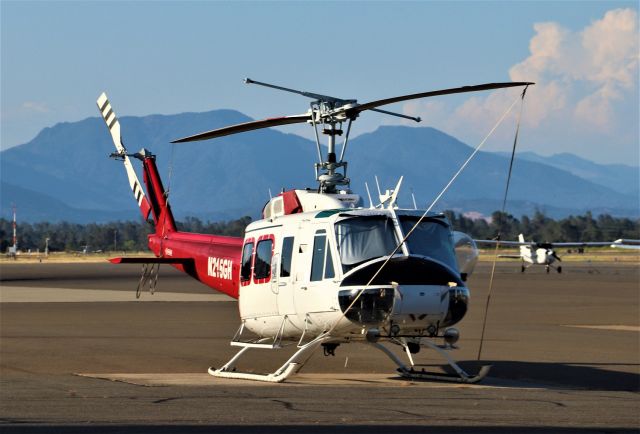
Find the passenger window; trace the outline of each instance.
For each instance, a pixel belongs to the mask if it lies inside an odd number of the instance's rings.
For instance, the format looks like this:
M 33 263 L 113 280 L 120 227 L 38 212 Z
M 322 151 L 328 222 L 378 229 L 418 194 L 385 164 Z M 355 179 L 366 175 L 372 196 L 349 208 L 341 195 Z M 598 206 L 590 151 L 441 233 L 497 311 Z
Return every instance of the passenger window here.
M 241 281 L 245 281 L 250 280 L 251 274 L 251 263 L 253 251 L 253 246 L 254 246 L 253 242 L 245 244 L 243 249 L 241 270 L 240 277 Z
M 271 258 L 272 254 L 273 240 L 267 239 L 258 242 L 256 249 L 255 261 L 254 266 L 254 279 L 265 279 L 270 277 L 270 268 Z
M 294 237 L 285 237 L 283 240 L 281 266 L 280 277 L 289 277 L 291 274 L 291 263 L 292 259 L 293 245 Z

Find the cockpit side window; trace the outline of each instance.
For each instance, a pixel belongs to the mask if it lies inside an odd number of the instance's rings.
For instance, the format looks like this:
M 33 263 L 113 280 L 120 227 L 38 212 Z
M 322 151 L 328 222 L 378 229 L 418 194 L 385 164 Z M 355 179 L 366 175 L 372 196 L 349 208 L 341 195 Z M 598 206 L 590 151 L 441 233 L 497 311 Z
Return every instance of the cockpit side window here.
M 329 246 L 329 241 L 327 238 L 326 251 L 326 258 L 325 263 L 324 278 L 327 279 L 335 277 L 335 273 L 334 269 L 333 262 L 330 245 Z
M 314 245 L 312 261 L 311 276 L 310 281 L 318 281 L 335 277 L 335 272 L 331 250 L 326 230 L 322 229 L 317 231 L 314 238 Z
M 312 261 L 311 275 L 310 280 L 313 281 L 319 281 L 323 279 L 323 275 L 325 259 L 326 243 L 326 231 L 324 229 L 316 231 L 314 239 L 314 243 Z

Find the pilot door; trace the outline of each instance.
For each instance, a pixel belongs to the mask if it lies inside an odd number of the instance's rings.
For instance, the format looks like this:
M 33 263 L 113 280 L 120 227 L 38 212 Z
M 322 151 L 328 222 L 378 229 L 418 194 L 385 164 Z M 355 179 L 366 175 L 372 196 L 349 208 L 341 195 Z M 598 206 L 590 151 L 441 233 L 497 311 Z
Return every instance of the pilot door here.
M 333 296 L 336 292 L 331 290 L 337 285 L 333 251 L 327 230 L 323 228 L 317 228 L 312 233 L 306 232 L 306 238 L 302 238 L 297 252 L 293 254 L 296 262 L 295 291 L 294 298 L 297 312 L 314 313 L 334 311 Z

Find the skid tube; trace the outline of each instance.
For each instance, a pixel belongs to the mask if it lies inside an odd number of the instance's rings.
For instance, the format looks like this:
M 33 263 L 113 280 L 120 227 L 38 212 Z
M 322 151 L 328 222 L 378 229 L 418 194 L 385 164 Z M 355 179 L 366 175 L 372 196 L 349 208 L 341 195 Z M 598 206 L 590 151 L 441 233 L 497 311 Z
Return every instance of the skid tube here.
M 207 372 L 214 377 L 239 379 L 278 383 L 283 382 L 292 375 L 298 372 L 311 356 L 314 351 L 323 343 L 331 339 L 330 335 L 322 334 L 306 344 L 299 346 L 297 351 L 275 372 L 267 374 L 260 374 L 235 371 L 235 364 L 244 353 L 256 346 L 244 346 L 232 359 L 219 369 L 210 367 Z M 263 338 L 257 342 L 261 343 L 272 338 Z
M 465 371 L 452 359 L 447 355 L 444 349 L 429 341 L 420 343 L 434 350 L 443 357 L 454 370 L 456 374 L 429 372 L 423 369 L 419 371 L 415 370 L 412 359 L 410 357 L 410 366 L 405 365 L 397 356 L 386 347 L 377 341 L 370 344 L 379 349 L 398 365 L 397 370 L 401 377 L 413 380 L 425 380 L 451 382 L 469 384 L 474 384 L 479 382 L 485 378 L 490 371 L 491 365 L 483 365 L 477 375 L 470 375 Z M 408 355 L 410 354 L 405 342 L 399 342 L 404 348 Z

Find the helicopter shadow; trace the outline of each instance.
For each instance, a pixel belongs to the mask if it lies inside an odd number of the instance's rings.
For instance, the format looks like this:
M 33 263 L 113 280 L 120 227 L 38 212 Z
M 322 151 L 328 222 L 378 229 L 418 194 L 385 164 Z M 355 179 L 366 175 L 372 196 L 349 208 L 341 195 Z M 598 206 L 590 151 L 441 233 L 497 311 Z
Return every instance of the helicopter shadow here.
M 539 362 L 491 360 L 479 361 L 463 361 L 458 364 L 467 372 L 478 372 L 481 366 L 486 365 L 492 366 L 488 376 L 481 384 L 508 386 L 582 389 L 600 391 L 621 391 L 640 392 L 640 374 L 615 370 L 619 366 L 627 369 L 640 366 L 640 364 L 608 363 Z M 449 372 L 449 367 L 443 365 L 443 369 Z

